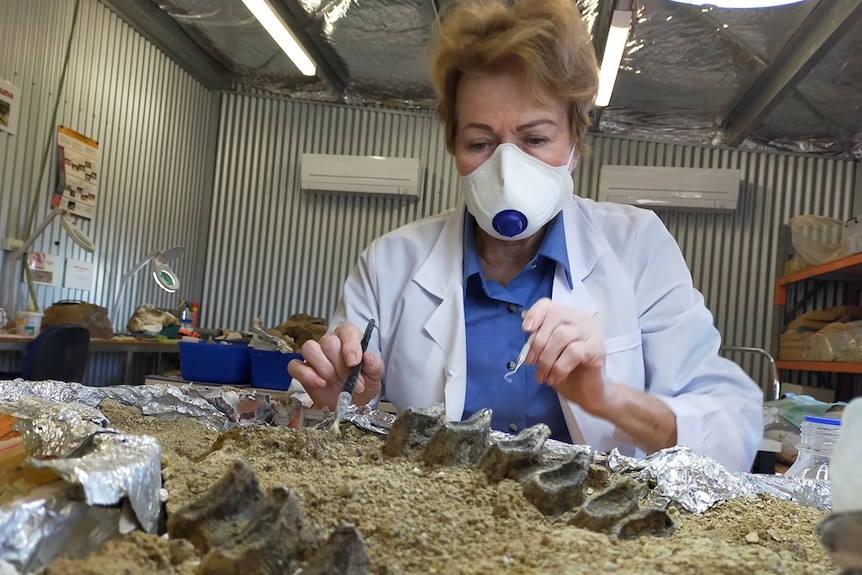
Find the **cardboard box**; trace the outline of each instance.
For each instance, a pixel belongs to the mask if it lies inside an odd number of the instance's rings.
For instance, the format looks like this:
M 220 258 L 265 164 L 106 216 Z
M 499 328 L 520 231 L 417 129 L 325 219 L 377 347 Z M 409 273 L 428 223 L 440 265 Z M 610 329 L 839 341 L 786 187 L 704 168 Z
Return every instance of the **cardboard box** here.
M 787 332 L 779 335 L 779 348 L 778 359 L 782 360 L 803 361 L 803 353 L 807 339 L 811 337 L 814 332 Z
M 834 403 L 835 397 L 835 391 L 827 389 L 788 383 L 780 383 L 780 392 L 782 395 L 788 393 L 793 393 L 797 395 L 806 395 L 812 397 L 817 400 L 826 403 Z

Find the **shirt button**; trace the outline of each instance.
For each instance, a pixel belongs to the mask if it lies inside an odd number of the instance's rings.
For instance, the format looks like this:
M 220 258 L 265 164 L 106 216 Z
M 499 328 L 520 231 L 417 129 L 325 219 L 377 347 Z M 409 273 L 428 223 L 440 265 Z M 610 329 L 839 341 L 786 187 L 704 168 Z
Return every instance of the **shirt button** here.
M 514 313 L 517 311 L 518 307 L 516 304 L 509 304 L 508 306 L 508 310 L 510 313 Z
M 518 427 L 516 424 L 512 423 L 511 422 L 508 426 L 508 430 L 511 432 L 516 432 L 518 431 Z
M 531 269 L 534 270 L 536 269 L 538 265 L 537 262 L 533 262 L 530 266 Z
M 506 368 L 511 371 L 515 369 L 516 365 L 516 362 L 514 361 L 509 361 L 508 363 L 507 361 Z

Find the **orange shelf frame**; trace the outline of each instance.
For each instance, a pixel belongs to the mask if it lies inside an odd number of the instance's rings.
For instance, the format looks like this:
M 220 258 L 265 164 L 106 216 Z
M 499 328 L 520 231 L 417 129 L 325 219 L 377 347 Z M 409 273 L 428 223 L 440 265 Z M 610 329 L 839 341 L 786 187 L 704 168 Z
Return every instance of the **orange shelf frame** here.
M 780 370 L 790 370 L 813 371 L 840 373 L 862 374 L 862 363 L 858 362 L 825 362 L 811 361 L 789 360 L 776 360 L 776 367 Z
M 834 281 L 853 281 L 858 282 L 862 281 L 862 252 L 816 266 L 812 266 L 782 277 L 776 280 L 775 288 L 774 303 L 778 305 L 786 305 L 787 293 L 787 286 L 794 283 L 809 279 L 818 279 Z

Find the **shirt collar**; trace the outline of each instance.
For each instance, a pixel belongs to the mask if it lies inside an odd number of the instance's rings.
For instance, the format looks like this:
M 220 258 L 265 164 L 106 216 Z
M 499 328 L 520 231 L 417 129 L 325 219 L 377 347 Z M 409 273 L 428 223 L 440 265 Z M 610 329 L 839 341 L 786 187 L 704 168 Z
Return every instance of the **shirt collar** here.
M 544 238 L 536 256 L 543 256 L 563 266 L 570 290 L 573 286 L 569 262 L 562 210 L 548 224 Z M 467 211 L 464 221 L 464 283 L 476 273 L 484 281 L 479 263 L 475 240 L 475 218 Z

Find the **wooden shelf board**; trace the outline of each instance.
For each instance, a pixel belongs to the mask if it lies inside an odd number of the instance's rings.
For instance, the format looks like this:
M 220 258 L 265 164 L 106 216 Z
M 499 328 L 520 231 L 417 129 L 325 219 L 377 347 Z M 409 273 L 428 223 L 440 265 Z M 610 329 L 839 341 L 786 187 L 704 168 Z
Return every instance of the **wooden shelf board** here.
M 788 360 L 776 360 L 776 367 L 780 370 L 820 371 L 825 372 L 862 374 L 862 362 L 826 362 L 810 361 Z
M 778 305 L 786 305 L 786 285 L 810 279 L 814 279 L 834 281 L 845 281 L 849 280 L 859 282 L 862 277 L 862 252 L 820 265 L 809 267 L 777 279 L 775 285 L 775 297 L 774 302 Z

